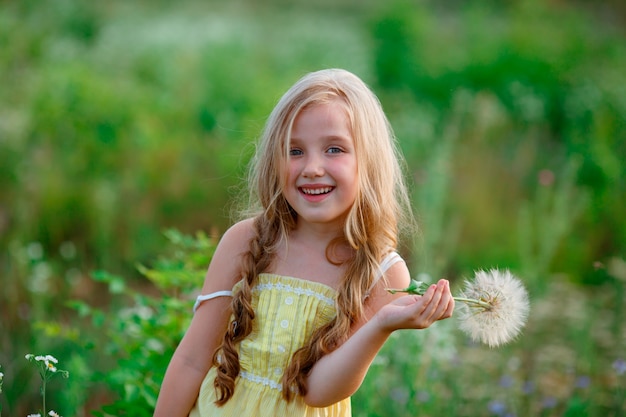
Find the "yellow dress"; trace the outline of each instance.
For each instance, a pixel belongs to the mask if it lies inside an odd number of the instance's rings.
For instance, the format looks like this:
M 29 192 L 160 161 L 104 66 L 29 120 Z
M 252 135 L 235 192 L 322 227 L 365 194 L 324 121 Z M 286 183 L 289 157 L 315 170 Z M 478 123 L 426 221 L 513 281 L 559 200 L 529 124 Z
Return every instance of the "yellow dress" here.
M 309 340 L 314 330 L 327 323 L 336 316 L 335 300 L 337 291 L 326 285 L 301 279 L 265 273 L 259 275 L 258 283 L 252 290 L 252 306 L 256 313 L 251 334 L 239 345 L 240 374 L 237 378 L 233 397 L 223 406 L 217 407 L 214 402 L 216 398 L 213 382 L 216 374 L 214 366 L 209 370 L 201 386 L 198 400 L 189 417 L 245 417 L 249 416 L 264 417 L 351 417 L 350 397 L 331 406 L 323 408 L 308 407 L 298 395 L 289 403 L 282 398 L 282 375 L 293 353 Z M 236 291 L 238 284 L 232 290 Z

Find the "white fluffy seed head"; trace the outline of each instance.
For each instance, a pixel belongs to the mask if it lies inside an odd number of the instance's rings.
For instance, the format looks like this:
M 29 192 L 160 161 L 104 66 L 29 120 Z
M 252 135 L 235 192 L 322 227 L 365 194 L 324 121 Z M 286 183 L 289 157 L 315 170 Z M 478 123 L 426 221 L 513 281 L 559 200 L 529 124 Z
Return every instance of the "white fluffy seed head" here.
M 510 341 L 518 335 L 525 324 L 529 313 L 529 299 L 528 294 L 521 281 L 507 270 L 502 271 L 495 269 L 487 271 L 477 271 L 473 281 L 466 281 L 461 297 L 478 300 L 488 303 L 490 307 L 479 306 L 471 303 L 460 303 L 457 312 L 460 329 L 467 334 L 475 341 L 479 341 L 493 347 L 497 347 Z

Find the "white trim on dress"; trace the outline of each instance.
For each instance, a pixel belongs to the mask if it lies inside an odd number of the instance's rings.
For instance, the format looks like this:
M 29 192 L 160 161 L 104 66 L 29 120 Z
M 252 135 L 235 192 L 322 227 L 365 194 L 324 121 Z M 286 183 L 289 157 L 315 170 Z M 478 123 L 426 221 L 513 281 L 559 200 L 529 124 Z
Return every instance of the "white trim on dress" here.
M 197 297 L 193 307 L 193 312 L 195 313 L 198 306 L 204 301 L 205 301 L 222 296 L 232 296 L 234 292 L 227 290 L 223 290 L 225 291 L 219 291 L 205 295 L 200 295 Z

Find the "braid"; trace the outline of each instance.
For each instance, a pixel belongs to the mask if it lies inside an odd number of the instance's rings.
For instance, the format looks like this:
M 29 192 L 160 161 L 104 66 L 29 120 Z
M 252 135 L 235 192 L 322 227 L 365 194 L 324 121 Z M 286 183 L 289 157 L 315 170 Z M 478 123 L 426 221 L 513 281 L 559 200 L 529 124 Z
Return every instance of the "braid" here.
M 251 290 L 256 283 L 259 273 L 267 270 L 272 261 L 275 251 L 275 244 L 278 239 L 280 228 L 274 226 L 262 216 L 258 216 L 254 221 L 255 236 L 250 240 L 248 252 L 243 255 L 242 264 L 242 278 L 240 287 L 233 296 L 232 304 L 232 312 L 233 318 L 224 335 L 222 343 L 213 356 L 213 364 L 216 368 L 217 373 L 214 383 L 217 395 L 217 399 L 215 403 L 219 406 L 223 405 L 234 395 L 235 381 L 240 371 L 239 355 L 237 345 L 251 333 L 255 316 L 251 303 L 252 295 Z
M 295 394 L 303 396 L 308 392 L 306 381 L 310 372 L 319 359 L 338 348 L 347 338 L 350 333 L 352 325 L 361 318 L 362 310 L 362 295 L 368 290 L 368 284 L 373 280 L 362 278 L 366 276 L 374 276 L 366 271 L 374 271 L 373 267 L 363 267 L 359 265 L 369 265 L 369 261 L 364 259 L 366 251 L 357 251 L 353 257 L 347 263 L 347 269 L 338 292 L 336 302 L 337 314 L 335 318 L 325 325 L 314 331 L 309 342 L 295 352 L 289 365 L 285 371 L 282 381 L 283 389 L 283 398 L 290 402 Z M 348 288 L 360 288 L 350 295 L 353 291 Z

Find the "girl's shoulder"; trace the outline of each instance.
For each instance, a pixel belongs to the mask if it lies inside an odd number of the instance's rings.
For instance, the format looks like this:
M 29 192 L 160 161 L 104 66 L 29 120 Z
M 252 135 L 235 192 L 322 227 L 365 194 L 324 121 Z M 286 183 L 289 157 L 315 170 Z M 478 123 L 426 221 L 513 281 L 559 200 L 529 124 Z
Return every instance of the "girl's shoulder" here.
M 255 234 L 253 219 L 247 219 L 236 223 L 229 228 L 222 236 L 213 255 L 207 271 L 202 291 L 202 294 L 210 294 L 216 292 L 231 290 L 234 285 L 241 277 L 241 264 L 242 258 L 249 249 L 249 244 L 250 240 Z
M 234 224 L 225 232 L 220 241 L 220 245 L 241 246 L 247 250 L 250 239 L 255 236 L 254 218 L 247 218 L 249 219 L 242 220 Z

